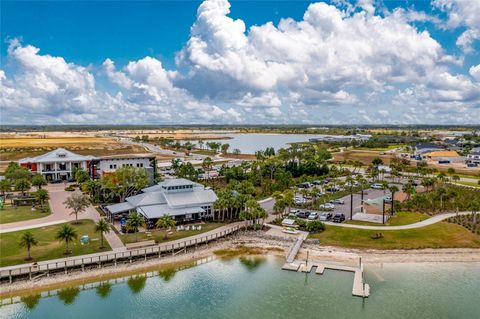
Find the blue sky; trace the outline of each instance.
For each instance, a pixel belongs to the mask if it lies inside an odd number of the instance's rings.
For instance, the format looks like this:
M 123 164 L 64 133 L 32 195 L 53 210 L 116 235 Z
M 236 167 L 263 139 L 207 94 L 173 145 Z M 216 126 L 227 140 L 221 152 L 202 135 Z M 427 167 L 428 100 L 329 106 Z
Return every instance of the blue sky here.
M 480 4 L 458 0 L 406 1 L 341 0 L 321 2 L 301 1 L 242 1 L 209 0 L 203 1 L 59 1 L 1 1 L 1 84 L 0 103 L 3 123 L 122 123 L 172 124 L 177 123 L 311 123 L 315 124 L 366 123 L 414 124 L 419 123 L 480 123 Z M 119 115 L 115 118 L 103 114 L 106 109 Z

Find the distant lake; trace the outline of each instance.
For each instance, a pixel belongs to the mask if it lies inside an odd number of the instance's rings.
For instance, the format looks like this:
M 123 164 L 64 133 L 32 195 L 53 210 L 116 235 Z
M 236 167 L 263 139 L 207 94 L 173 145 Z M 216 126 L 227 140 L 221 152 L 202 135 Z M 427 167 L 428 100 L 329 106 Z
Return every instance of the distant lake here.
M 469 319 L 478 318 L 480 313 L 479 291 L 480 283 L 480 263 L 448 263 L 379 264 L 365 266 L 365 279 L 371 288 L 371 297 L 364 299 L 351 296 L 353 274 L 345 272 L 328 270 L 322 275 L 298 273 L 280 270 L 284 259 L 270 256 L 246 256 L 225 260 L 218 259 L 192 268 L 176 271 L 151 272 L 147 277 L 143 275 L 121 278 L 99 287 L 95 283 L 67 289 L 42 293 L 43 297 L 30 297 L 16 303 L 0 307 L 0 318 L 39 318 L 43 319 L 70 318 L 101 318 L 105 319 L 138 318 L 179 318 L 212 319 L 221 318 L 242 319 L 246 318 L 259 319 L 281 318 L 378 319 Z
M 203 142 L 219 142 L 223 144 L 227 143 L 230 145 L 229 152 L 233 151 L 233 149 L 238 148 L 242 154 L 253 154 L 259 150 L 264 150 L 268 147 L 273 147 L 276 151 L 281 148 L 287 148 L 289 143 L 300 142 L 306 142 L 311 138 L 321 137 L 325 135 L 313 134 L 270 134 L 254 133 L 250 134 L 244 133 L 229 133 L 225 136 L 232 138 L 230 139 L 209 140 Z M 190 141 L 193 143 L 197 143 L 199 141 Z

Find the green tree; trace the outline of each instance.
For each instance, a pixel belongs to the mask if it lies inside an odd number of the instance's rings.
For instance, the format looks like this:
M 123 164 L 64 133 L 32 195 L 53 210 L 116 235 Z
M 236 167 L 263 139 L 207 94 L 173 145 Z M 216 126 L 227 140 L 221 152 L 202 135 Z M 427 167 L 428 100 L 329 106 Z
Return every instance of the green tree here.
M 15 162 L 10 162 L 7 167 L 5 171 L 5 175 L 6 179 L 10 180 L 14 182 L 15 182 L 20 179 L 29 179 L 30 177 L 30 173 L 27 168 L 22 167 Z
M 31 185 L 28 179 L 24 178 L 22 178 L 15 181 L 15 190 L 18 191 L 22 192 L 22 195 L 25 196 L 26 191 L 30 189 Z
M 44 203 L 49 199 L 49 194 L 47 190 L 43 189 L 38 189 L 34 194 L 37 201 L 39 201 L 41 206 L 42 211 L 46 210 L 45 209 Z
M 82 169 L 78 169 L 75 173 L 74 177 L 77 183 L 81 183 L 79 184 L 89 181 L 87 180 L 91 180 L 90 179 L 89 173 Z
M 78 193 L 74 193 L 66 199 L 63 203 L 65 207 L 72 210 L 71 214 L 75 214 L 75 223 L 78 223 L 78 214 L 82 213 L 83 212 L 90 206 L 90 202 L 89 201 L 88 196 Z
M 144 226 L 145 224 L 145 219 L 142 215 L 137 212 L 133 212 L 129 214 L 129 215 L 126 226 L 128 230 L 131 230 L 135 232 L 135 241 L 139 241 L 137 236 L 138 232 L 138 228 Z
M 26 231 L 21 237 L 20 239 L 19 246 L 21 247 L 25 247 L 27 250 L 27 256 L 26 260 L 32 260 L 30 251 L 32 246 L 36 246 L 38 243 L 38 242 L 30 231 Z
M 5 193 L 10 191 L 11 189 L 11 184 L 10 180 L 4 179 L 5 180 L 0 180 L 0 190 L 3 196 Z
M 379 157 L 375 157 L 372 161 L 372 165 L 377 168 L 379 167 L 377 166 L 383 165 L 383 160 Z
M 164 229 L 164 239 L 166 240 L 168 237 L 168 229 L 175 226 L 176 225 L 176 221 L 169 215 L 167 214 L 162 216 L 157 220 L 156 225 L 156 227 L 160 229 Z
M 104 247 L 104 233 L 109 233 L 110 231 L 110 226 L 108 222 L 104 219 L 103 218 L 99 219 L 95 226 L 95 232 L 99 232 L 101 236 L 101 244 L 100 249 L 103 249 Z
M 392 217 L 394 213 L 394 199 L 395 193 L 399 191 L 399 189 L 396 185 L 392 185 L 388 187 L 388 188 L 391 193 L 391 213 Z
M 117 169 L 113 174 L 105 176 L 102 180 L 103 186 L 108 189 L 119 197 L 121 203 L 126 199 L 124 198 L 131 196 L 135 194 L 140 190 L 148 186 L 148 179 L 147 174 L 145 168 L 126 167 L 122 167 Z
M 226 143 L 221 145 L 221 150 L 223 154 L 227 154 L 228 150 L 230 146 L 230 145 Z
M 65 224 L 61 226 L 56 235 L 56 239 L 60 241 L 64 241 L 66 244 L 65 256 L 71 253 L 69 250 L 69 243 L 78 237 L 76 230 L 70 225 L 69 224 Z
M 202 163 L 202 167 L 207 174 L 207 179 L 211 178 L 210 177 L 210 173 L 212 166 L 213 162 L 211 158 L 209 157 L 205 157 Z
M 33 186 L 37 187 L 38 191 L 39 190 L 43 187 L 41 186 L 45 186 L 49 183 L 47 181 L 42 174 L 36 173 L 32 178 L 32 182 L 31 182 Z

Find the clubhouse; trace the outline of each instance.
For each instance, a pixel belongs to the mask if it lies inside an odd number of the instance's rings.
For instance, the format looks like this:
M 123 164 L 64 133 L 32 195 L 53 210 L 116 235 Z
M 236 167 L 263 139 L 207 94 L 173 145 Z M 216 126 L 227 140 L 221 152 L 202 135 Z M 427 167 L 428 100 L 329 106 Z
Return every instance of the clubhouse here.
M 186 179 L 180 178 L 175 179 L 168 179 L 153 186 L 143 189 L 142 193 L 126 198 L 126 202 L 111 205 L 104 207 L 107 215 L 111 221 L 128 217 L 128 214 L 135 211 L 141 214 L 149 221 L 153 223 L 160 217 L 168 214 L 174 218 L 178 223 L 188 222 L 213 218 L 213 204 L 218 198 L 212 189 L 206 188 L 202 185 Z

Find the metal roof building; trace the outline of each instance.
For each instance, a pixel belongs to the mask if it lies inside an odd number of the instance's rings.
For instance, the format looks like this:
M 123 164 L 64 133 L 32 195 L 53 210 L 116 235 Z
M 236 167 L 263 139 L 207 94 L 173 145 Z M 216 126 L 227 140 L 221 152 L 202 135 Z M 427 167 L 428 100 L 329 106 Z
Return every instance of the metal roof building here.
M 179 222 L 210 218 L 213 217 L 213 203 L 218 199 L 213 190 L 205 188 L 204 186 L 186 179 L 170 179 L 153 186 L 143 189 L 143 193 L 126 198 L 126 202 L 105 206 L 111 218 L 122 215 L 127 214 L 132 211 L 136 211 L 141 214 L 147 219 L 157 219 L 167 214 L 173 217 Z

